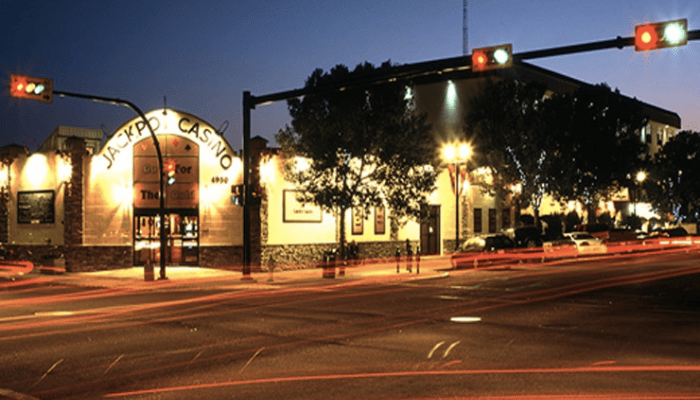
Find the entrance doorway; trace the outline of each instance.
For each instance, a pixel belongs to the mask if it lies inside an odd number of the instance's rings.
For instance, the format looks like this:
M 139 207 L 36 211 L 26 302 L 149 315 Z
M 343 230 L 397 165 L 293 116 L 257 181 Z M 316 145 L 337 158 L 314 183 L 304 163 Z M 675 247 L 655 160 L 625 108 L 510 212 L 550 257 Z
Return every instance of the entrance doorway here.
M 166 265 L 191 265 L 195 266 L 199 264 L 199 250 L 198 217 L 195 210 L 180 210 L 176 213 L 169 209 L 165 219 L 166 241 L 167 245 L 166 252 Z M 160 263 L 160 231 L 161 227 L 160 216 L 151 210 L 139 212 L 135 210 L 134 223 L 134 265 L 145 265 L 149 259 L 154 264 Z
M 420 229 L 420 238 L 422 255 L 433 255 L 440 254 L 440 205 L 428 205 L 423 210 L 424 216 L 426 217 L 421 224 Z

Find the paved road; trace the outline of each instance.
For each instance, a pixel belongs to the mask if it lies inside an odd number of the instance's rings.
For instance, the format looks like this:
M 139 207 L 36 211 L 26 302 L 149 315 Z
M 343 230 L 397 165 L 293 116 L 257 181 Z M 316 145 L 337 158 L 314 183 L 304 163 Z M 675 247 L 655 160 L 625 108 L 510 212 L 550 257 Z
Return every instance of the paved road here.
M 334 281 L 317 278 L 248 284 L 210 279 L 197 287 L 164 282 L 160 287 L 146 286 L 126 278 L 101 286 L 53 282 L 11 288 L 0 293 L 0 375 L 5 389 L 42 399 L 75 398 L 179 399 L 206 398 L 364 399 L 445 398 L 536 395 L 540 398 L 584 398 L 584 394 L 608 398 L 700 398 L 700 316 L 698 312 L 700 285 L 700 253 L 685 251 L 548 263 L 522 263 L 488 269 L 453 271 L 445 278 L 435 265 L 425 264 L 423 275 L 432 279 L 407 280 L 408 274 L 377 274 Z

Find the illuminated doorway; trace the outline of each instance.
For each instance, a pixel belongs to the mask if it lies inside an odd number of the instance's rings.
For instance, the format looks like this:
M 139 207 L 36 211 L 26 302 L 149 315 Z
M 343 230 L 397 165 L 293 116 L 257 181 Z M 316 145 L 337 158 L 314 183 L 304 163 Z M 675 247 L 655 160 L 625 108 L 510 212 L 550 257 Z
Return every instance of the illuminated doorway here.
M 134 265 L 145 265 L 149 259 L 154 265 L 160 263 L 160 238 L 161 228 L 165 229 L 166 242 L 165 261 L 166 265 L 199 265 L 199 145 L 193 141 L 176 135 L 167 134 L 159 136 L 164 168 L 169 173 L 165 191 L 165 224 L 161 224 L 159 213 L 160 207 L 160 180 L 157 154 L 150 138 L 144 139 L 134 144 L 133 172 L 134 190 L 134 218 L 133 225 Z
M 198 216 L 191 210 L 180 210 L 176 212 L 170 209 L 166 217 L 166 265 L 199 265 L 199 229 Z M 149 259 L 154 265 L 160 263 L 160 231 L 161 227 L 159 214 L 152 212 L 142 212 L 134 216 L 134 265 L 145 265 Z

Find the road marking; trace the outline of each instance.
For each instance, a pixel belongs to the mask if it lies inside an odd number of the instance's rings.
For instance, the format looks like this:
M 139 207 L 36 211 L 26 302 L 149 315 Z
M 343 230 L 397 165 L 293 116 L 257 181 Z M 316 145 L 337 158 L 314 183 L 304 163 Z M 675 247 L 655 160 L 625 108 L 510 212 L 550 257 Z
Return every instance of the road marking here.
M 253 355 L 244 366 L 243 366 L 239 372 L 240 373 L 242 373 L 253 360 L 264 348 L 265 347 L 262 347 L 257 351 Z
M 55 363 L 43 374 L 41 378 L 32 385 L 32 387 L 36 386 L 39 383 L 55 368 L 61 363 L 65 360 L 64 359 L 60 359 Z
M 124 357 L 124 354 L 122 354 L 113 361 L 104 372 L 103 375 L 106 375 L 109 370 L 119 361 Z
M 443 344 L 444 344 L 444 341 L 440 341 L 442 342 L 437 343 L 431 350 L 428 354 L 427 358 L 430 359 L 436 350 Z
M 443 355 L 443 359 L 447 357 L 452 349 L 460 343 L 460 341 L 455 341 L 457 342 L 452 343 L 447 349 Z
M 480 317 L 451 317 L 450 320 L 451 322 L 464 323 L 469 323 L 482 321 Z

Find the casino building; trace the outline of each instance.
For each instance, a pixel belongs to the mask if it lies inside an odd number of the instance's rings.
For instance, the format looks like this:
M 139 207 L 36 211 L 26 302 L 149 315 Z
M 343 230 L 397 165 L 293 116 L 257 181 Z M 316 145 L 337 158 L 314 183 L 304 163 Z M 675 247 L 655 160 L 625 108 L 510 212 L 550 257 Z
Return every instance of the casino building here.
M 159 142 L 169 180 L 165 187 L 165 224 L 159 217 L 160 198 L 158 161 L 153 141 L 145 123 L 138 117 L 128 120 L 107 138 L 100 130 L 58 127 L 37 152 L 30 154 L 25 147 L 13 145 L 0 148 L 0 244 L 8 257 L 27 259 L 39 264 L 59 263 L 69 271 L 117 269 L 143 265 L 150 260 L 158 266 L 160 254 L 160 230 L 165 228 L 167 240 L 166 264 L 222 268 L 241 268 L 243 237 L 243 211 L 233 190 L 242 180 L 242 156 L 209 123 L 189 113 L 168 109 L 157 109 L 146 114 Z M 346 232 L 348 241 L 357 241 L 361 257 L 389 257 L 408 240 L 424 254 L 444 254 L 454 251 L 456 209 L 459 204 L 458 224 L 461 238 L 497 232 L 515 226 L 522 210 L 515 210 L 506 199 L 495 199 L 469 183 L 471 177 L 462 173 L 459 197 L 454 192 L 454 169 L 445 168 L 438 178 L 437 190 L 430 196 L 426 222 L 410 222 L 404 226 L 392 225 L 391 211 L 379 206 L 363 217 L 348 210 Z M 278 149 L 268 147 L 265 139 L 257 137 L 251 140 L 253 178 L 261 189 L 259 205 L 254 207 L 251 231 L 253 268 L 311 266 L 320 262 L 323 252 L 336 246 L 338 235 L 335 216 L 296 201 L 295 188 L 283 179 Z M 571 91 L 585 83 L 523 62 L 509 69 L 473 75 L 467 70 L 416 82 L 414 94 L 417 109 L 428 113 L 437 140 L 450 141 L 457 137 L 471 96 L 479 90 L 488 78 L 509 78 L 542 81 L 553 91 Z M 678 114 L 647 104 L 643 104 L 650 123 L 639 135 L 653 153 L 681 128 Z M 545 203 L 540 215 L 562 211 Z M 600 205 L 616 211 L 619 205 Z M 623 195 L 617 202 L 630 203 Z

